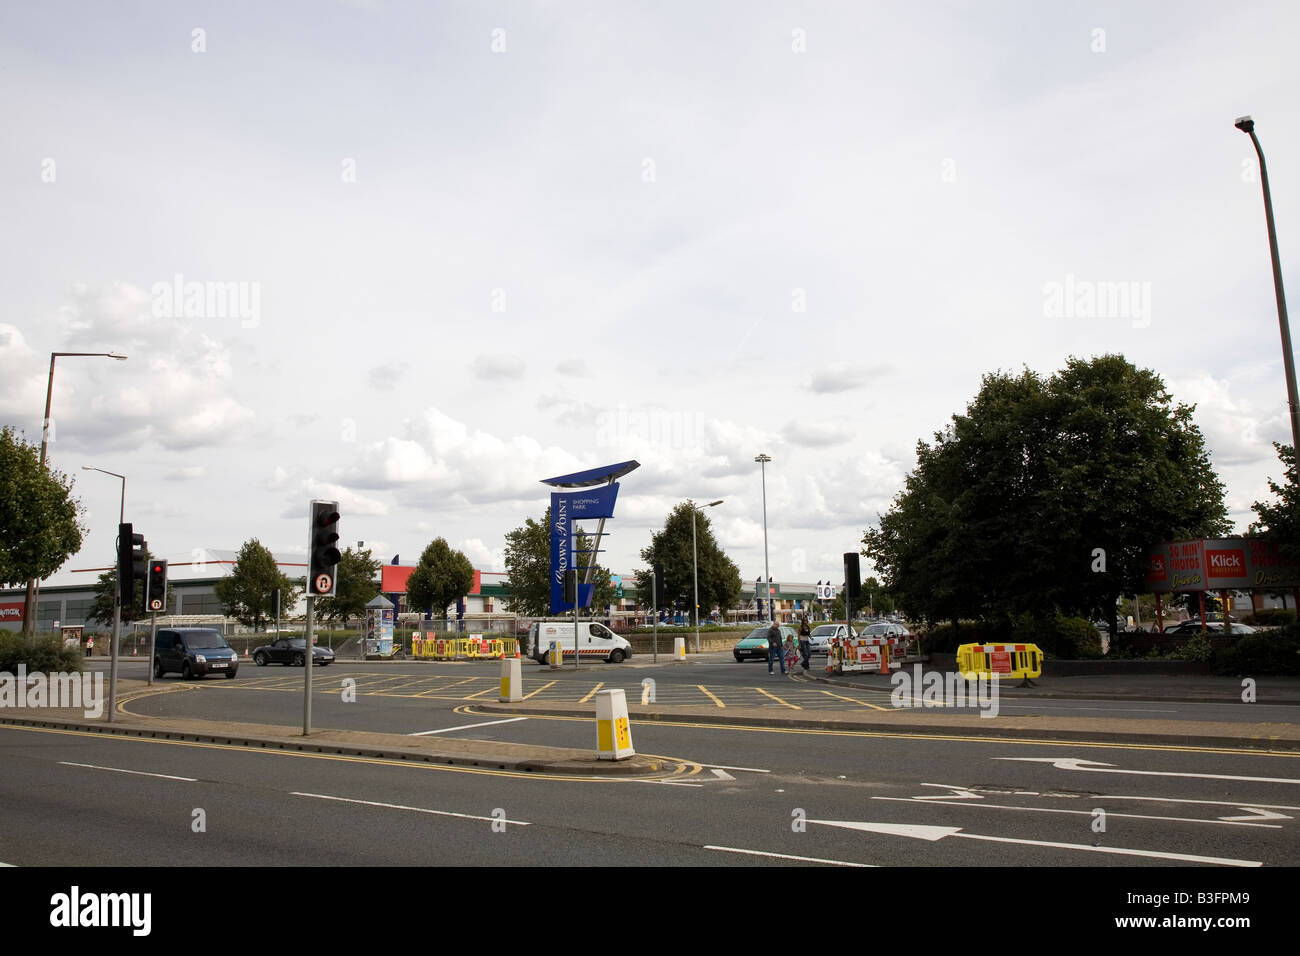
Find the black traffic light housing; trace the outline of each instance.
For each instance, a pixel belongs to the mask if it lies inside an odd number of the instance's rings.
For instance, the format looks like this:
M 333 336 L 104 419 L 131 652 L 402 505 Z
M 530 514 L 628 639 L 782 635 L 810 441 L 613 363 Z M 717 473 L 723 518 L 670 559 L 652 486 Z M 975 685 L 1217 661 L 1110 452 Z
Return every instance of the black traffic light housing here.
M 576 569 L 568 569 L 564 571 L 563 594 L 563 598 L 565 602 L 576 606 L 577 602 L 577 590 L 578 578 Z
M 148 575 L 145 596 L 145 610 L 151 612 L 161 612 L 166 610 L 167 586 L 167 560 L 155 560 L 148 561 Z
M 136 581 L 144 582 L 147 571 L 147 564 L 146 560 L 147 546 L 143 535 L 133 533 L 133 523 L 120 523 L 119 527 L 118 544 L 118 599 L 120 607 L 129 609 L 132 605 Z
M 309 508 L 310 520 L 308 555 L 307 594 L 313 596 L 332 596 L 335 592 L 336 567 L 342 557 L 335 543 L 339 540 L 338 524 L 340 516 L 337 501 L 312 500 Z
M 662 564 L 654 564 L 652 569 L 653 573 L 653 589 L 655 606 L 659 608 L 663 608 L 665 604 L 665 597 L 666 591 L 664 573 L 664 569 Z

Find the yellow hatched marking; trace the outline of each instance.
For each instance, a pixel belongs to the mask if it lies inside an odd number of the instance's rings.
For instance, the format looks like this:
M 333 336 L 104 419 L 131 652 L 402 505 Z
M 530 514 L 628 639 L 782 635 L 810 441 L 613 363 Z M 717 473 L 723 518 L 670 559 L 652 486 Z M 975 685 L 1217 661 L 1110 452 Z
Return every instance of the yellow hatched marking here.
M 499 687 L 494 685 L 484 689 L 484 690 L 466 696 L 459 699 L 463 699 L 467 700 L 476 698 L 488 693 L 499 692 Z
M 783 705 L 792 709 L 802 709 L 799 705 L 792 704 L 758 686 L 753 689 L 775 701 Z
M 483 680 L 489 678 L 475 677 L 469 677 L 436 687 L 435 687 L 416 695 L 421 697 L 433 694 L 436 691 L 443 691 L 462 684 L 478 680 Z
M 526 700 L 537 694 L 538 694 L 557 683 L 557 680 L 552 680 L 530 693 L 523 696 L 521 699 Z
M 822 689 L 821 693 L 834 698 L 859 704 L 863 706 L 883 711 L 891 709 L 882 706 L 857 699 L 836 694 Z
M 703 685 L 696 685 L 699 690 L 707 696 L 720 708 L 726 708 L 724 702 L 711 692 Z
M 584 703 L 591 699 L 604 685 L 604 682 L 598 682 L 586 696 L 582 697 L 579 701 L 579 703 Z

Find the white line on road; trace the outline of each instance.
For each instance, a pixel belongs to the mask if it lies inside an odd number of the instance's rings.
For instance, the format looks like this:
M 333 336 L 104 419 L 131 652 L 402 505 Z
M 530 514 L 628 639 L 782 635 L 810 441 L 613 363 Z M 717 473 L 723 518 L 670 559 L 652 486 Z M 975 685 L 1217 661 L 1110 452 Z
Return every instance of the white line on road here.
M 1247 776 L 1167 771 L 1148 771 L 1117 768 L 1110 764 L 1091 761 L 1080 758 L 1059 758 L 995 757 L 990 759 L 1030 762 L 1050 763 L 1057 769 L 1077 770 L 1095 772 L 1189 778 L 1294 784 L 1300 784 L 1300 779 Z
M 708 850 L 782 859 L 796 861 L 865 868 L 874 868 L 874 865 L 844 861 L 782 854 L 773 852 L 709 845 L 703 848 Z
M 437 734 L 457 731 L 467 729 L 494 725 L 530 719 L 526 717 L 514 717 L 505 719 L 471 724 L 408 734 L 408 736 L 420 736 Z
M 1261 867 L 1263 862 L 1226 858 L 1222 858 L 1117 847 L 1101 847 L 1089 845 L 1000 837 L 962 832 L 960 827 L 934 826 L 846 821 L 810 820 L 806 822 L 855 830 L 918 838 L 933 842 L 951 836 L 977 840 L 1091 852 L 1243 867 Z
M 61 765 L 138 775 L 189 782 L 197 782 L 197 778 L 145 772 L 119 768 L 60 761 Z
M 742 767 L 723 765 L 715 765 L 700 763 L 699 766 L 706 768 L 716 768 L 726 770 L 735 770 L 748 772 L 769 773 L 772 771 L 764 769 Z
M 723 769 L 712 769 L 712 774 L 716 777 L 721 780 L 734 781 L 736 778 Z
M 291 792 L 292 795 L 372 806 L 380 808 L 403 810 L 427 814 L 490 822 L 499 822 L 521 826 L 532 825 L 528 822 L 512 820 L 496 817 L 467 814 L 379 802 L 302 792 Z
M 1300 806 L 1284 805 L 1275 805 L 1259 803 L 1245 803 L 1238 801 L 1218 801 L 1163 797 L 1149 796 L 1103 794 L 1094 798 L 1098 800 L 1127 800 L 1177 803 L 1200 804 L 1232 807 L 1244 810 L 1257 809 L 1300 811 Z
M 1238 822 L 1270 819 L 1289 819 L 1279 814 L 1260 815 L 1244 817 L 1224 817 L 1216 819 L 1186 818 L 1133 814 L 1107 811 L 1107 817 L 1210 824 L 1236 826 L 1245 826 L 1280 829 L 1280 825 L 1255 822 Z M 967 808 L 981 808 L 1028 812 L 1093 816 L 1093 810 L 1073 810 L 1060 808 L 1022 807 L 1007 805 L 997 805 L 980 802 L 976 803 L 950 804 Z M 934 798 L 908 798 L 875 796 L 870 799 L 900 802 L 932 802 Z

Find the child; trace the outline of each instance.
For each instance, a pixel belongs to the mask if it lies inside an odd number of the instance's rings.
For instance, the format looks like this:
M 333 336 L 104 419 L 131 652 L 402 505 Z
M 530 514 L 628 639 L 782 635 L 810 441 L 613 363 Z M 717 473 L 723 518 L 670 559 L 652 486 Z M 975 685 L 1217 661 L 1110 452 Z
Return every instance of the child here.
M 793 637 L 787 635 L 784 645 L 784 655 L 788 671 L 792 672 L 799 659 L 798 650 L 794 643 Z

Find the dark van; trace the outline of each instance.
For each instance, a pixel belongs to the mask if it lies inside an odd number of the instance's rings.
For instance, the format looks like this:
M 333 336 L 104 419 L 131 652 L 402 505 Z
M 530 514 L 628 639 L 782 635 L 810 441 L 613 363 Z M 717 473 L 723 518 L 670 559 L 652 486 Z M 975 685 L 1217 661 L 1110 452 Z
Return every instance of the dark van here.
M 209 628 L 164 628 L 157 631 L 154 658 L 154 675 L 159 678 L 169 672 L 178 672 L 185 680 L 220 673 L 229 679 L 236 677 L 239 662 L 237 654 L 219 631 Z

